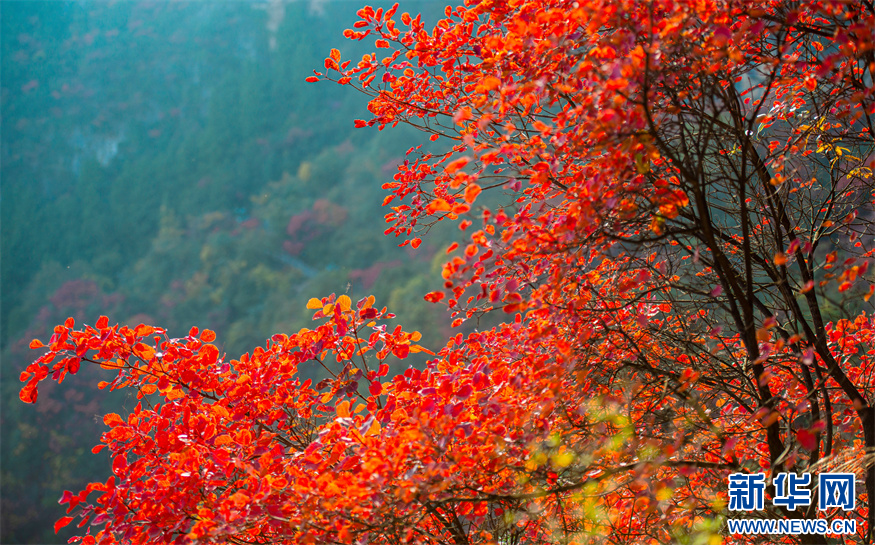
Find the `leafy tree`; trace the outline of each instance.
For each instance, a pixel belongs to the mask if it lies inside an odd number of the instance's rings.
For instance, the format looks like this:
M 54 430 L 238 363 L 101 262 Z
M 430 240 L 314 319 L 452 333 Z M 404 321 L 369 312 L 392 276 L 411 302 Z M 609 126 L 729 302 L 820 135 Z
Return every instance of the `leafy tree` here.
M 160 328 L 110 326 L 107 317 L 77 330 L 72 319 L 56 327 L 47 349 L 23 374 L 22 400 L 35 402 L 39 381 L 75 373 L 83 362 L 100 364 L 116 374 L 100 387 L 133 387 L 144 400 L 129 416 L 107 415 L 102 445 L 113 457 L 114 476 L 61 499 L 73 514 L 104 528 L 82 542 L 389 543 L 612 543 L 721 542 L 727 507 L 727 475 L 737 472 L 851 472 L 860 482 L 854 512 L 818 511 L 815 489 L 811 506 L 792 511 L 766 503 L 765 517 L 856 519 L 859 543 L 872 543 L 875 445 L 873 319 L 865 312 L 874 291 L 868 271 L 873 245 L 872 129 L 875 112 L 875 8 L 864 0 L 807 2 L 653 1 L 649 2 L 520 0 L 451 7 L 430 31 L 418 17 L 366 7 L 347 36 L 389 51 L 351 64 L 334 49 L 314 78 L 335 80 L 370 94 L 372 117 L 357 126 L 413 124 L 449 145 L 445 154 L 412 149 L 387 188 L 390 230 L 416 248 L 420 232 L 441 221 L 457 222 L 464 236 L 443 268 L 446 289 L 424 295 L 430 302 L 446 301 L 458 327 L 488 313 L 505 312 L 508 320 L 492 329 L 453 336 L 424 370 L 410 368 L 389 378 L 389 361 L 420 350 L 419 335 L 383 323 L 391 315 L 367 297 L 355 304 L 346 295 L 309 300 L 317 325 L 291 335 L 279 334 L 238 360 L 219 354 L 210 330 L 175 339 Z M 733 541 L 823 542 L 820 535 L 735 537 Z M 315 385 L 300 376 L 313 366 L 327 369 L 332 377 Z M 484 206 L 483 191 L 499 193 L 505 204 Z

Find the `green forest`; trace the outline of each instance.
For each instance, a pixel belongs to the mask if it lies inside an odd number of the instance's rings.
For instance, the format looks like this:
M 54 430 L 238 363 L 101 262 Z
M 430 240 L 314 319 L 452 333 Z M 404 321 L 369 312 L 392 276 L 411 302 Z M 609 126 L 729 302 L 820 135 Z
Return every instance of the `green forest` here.
M 36 355 L 27 345 L 69 317 L 92 324 L 101 314 L 122 325 L 159 324 L 181 337 L 192 325 L 217 331 L 221 350 L 237 356 L 276 332 L 294 332 L 308 324 L 307 299 L 343 292 L 356 299 L 372 294 L 409 328 L 423 332 L 422 345 L 433 346 L 451 330 L 442 306 L 423 302 L 422 293 L 440 287 L 439 268 L 450 233 L 432 232 L 421 248 L 399 247 L 400 239 L 384 236 L 381 186 L 392 178 L 414 131 L 354 129 L 353 119 L 367 117 L 366 98 L 334 85 L 305 83 L 330 48 L 345 43 L 344 57 L 363 53 L 341 35 L 353 23 L 358 4 L 345 2 L 31 2 L 0 2 L 2 53 L 2 369 L 2 543 L 63 543 L 77 531 L 71 526 L 55 536 L 51 524 L 65 512 L 58 502 L 62 490 L 77 490 L 108 472 L 108 457 L 90 452 L 105 428 L 99 415 L 131 405 L 123 396 L 93 389 L 98 370 L 82 367 L 80 379 L 55 386 L 37 406 L 23 404 L 18 400 L 19 374 Z M 436 4 L 414 3 L 407 9 L 438 13 Z

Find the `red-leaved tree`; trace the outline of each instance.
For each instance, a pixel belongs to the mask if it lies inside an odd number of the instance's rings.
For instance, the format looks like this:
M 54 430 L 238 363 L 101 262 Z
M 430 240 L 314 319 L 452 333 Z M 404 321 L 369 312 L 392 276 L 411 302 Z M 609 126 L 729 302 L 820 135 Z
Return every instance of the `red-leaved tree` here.
M 419 335 L 386 325 L 387 310 L 343 296 L 311 300 L 316 328 L 274 338 L 236 360 L 218 354 L 211 331 L 176 339 L 153 327 L 118 328 L 102 317 L 94 327 L 58 326 L 42 356 L 25 371 L 22 400 L 35 401 L 39 380 L 73 373 L 86 361 L 115 371 L 109 387 L 135 387 L 144 400 L 130 416 L 108 415 L 102 445 L 112 453 L 114 477 L 61 499 L 85 522 L 103 527 L 83 543 L 556 543 L 720 543 L 727 535 L 727 477 L 732 473 L 828 473 L 855 474 L 855 510 L 818 510 L 819 488 L 811 487 L 811 502 L 792 511 L 767 501 L 757 518 L 853 519 L 854 535 L 736 535 L 731 542 L 873 543 L 872 497 L 875 492 L 875 320 L 868 314 L 875 229 L 872 162 L 875 155 L 875 7 L 870 1 L 652 0 L 471 0 L 428 29 L 418 17 L 365 7 L 347 38 L 374 41 L 378 51 L 352 63 L 333 50 L 313 80 L 330 79 L 371 94 L 371 118 L 358 126 L 410 124 L 432 134 L 433 147 L 412 149 L 387 188 L 390 230 L 418 248 L 417 234 L 438 221 L 458 222 L 463 239 L 449 248 L 443 288 L 424 297 L 448 305 L 457 327 L 488 312 L 506 314 L 502 326 L 450 338 L 425 369 L 391 373 L 386 360 L 420 350 Z M 316 385 L 296 377 L 304 365 L 321 367 L 332 377 Z

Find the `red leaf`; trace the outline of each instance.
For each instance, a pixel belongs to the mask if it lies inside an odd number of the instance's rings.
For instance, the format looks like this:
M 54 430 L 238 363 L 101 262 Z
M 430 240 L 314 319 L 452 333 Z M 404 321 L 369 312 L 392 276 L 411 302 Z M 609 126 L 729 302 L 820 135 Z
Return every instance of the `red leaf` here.
M 427 302 L 436 303 L 442 300 L 446 296 L 443 292 L 438 291 L 434 291 L 427 294 L 424 298 Z
M 112 468 L 113 472 L 117 475 L 122 476 L 125 470 L 128 466 L 127 460 L 125 454 L 119 454 L 113 459 Z
M 34 403 L 37 399 L 37 390 L 34 384 L 29 384 L 22 388 L 19 394 L 20 400 L 27 404 Z
M 400 345 L 396 345 L 393 349 L 393 354 L 397 357 L 401 359 L 406 358 L 409 354 L 409 345 L 402 344 Z
M 72 522 L 73 518 L 69 516 L 65 516 L 56 521 L 54 525 L 54 530 L 56 535 L 60 529 L 66 526 Z
M 813 433 L 807 429 L 803 429 L 796 432 L 797 439 L 802 447 L 810 451 L 814 451 L 817 447 L 817 436 Z

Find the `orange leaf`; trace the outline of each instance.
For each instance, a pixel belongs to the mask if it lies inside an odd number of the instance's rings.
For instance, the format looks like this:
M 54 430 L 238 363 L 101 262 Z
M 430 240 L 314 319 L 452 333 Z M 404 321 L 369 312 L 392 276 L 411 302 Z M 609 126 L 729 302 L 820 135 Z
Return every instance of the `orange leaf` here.
M 200 337 L 202 341 L 207 342 L 213 342 L 216 338 L 216 333 L 208 329 L 206 329 L 202 332 Z
M 479 88 L 487 92 L 495 89 L 499 87 L 501 83 L 500 79 L 491 75 L 486 77 L 480 82 Z
M 138 357 L 144 360 L 151 360 L 154 356 L 155 352 L 151 347 L 142 343 L 136 343 L 132 349 L 134 354 Z
M 440 198 L 433 201 L 429 204 L 426 211 L 430 214 L 440 211 L 449 211 L 451 208 L 449 204 L 443 199 Z
M 124 424 L 124 420 L 116 413 L 108 413 L 103 417 L 103 421 L 105 425 L 112 427 L 119 425 Z
M 344 400 L 339 403 L 336 408 L 336 412 L 339 417 L 348 418 L 350 415 L 349 407 L 350 405 L 349 401 Z
M 36 349 L 45 346 L 41 341 L 37 339 L 33 339 L 30 343 L 29 347 L 32 349 Z
M 306 307 L 308 309 L 321 309 L 323 305 L 322 304 L 321 300 L 316 298 L 312 298 L 308 300 Z
M 465 190 L 464 198 L 467 203 L 473 203 L 477 197 L 482 191 L 481 187 L 475 183 L 471 183 Z
M 168 401 L 172 401 L 176 399 L 179 399 L 185 396 L 185 394 L 180 388 L 175 388 L 171 390 L 163 393 L 163 394 Z
M 445 168 L 445 173 L 449 175 L 453 174 L 459 170 L 463 168 L 470 162 L 471 158 L 467 156 L 463 156 L 449 163 Z
M 379 434 L 381 430 L 381 426 L 379 421 L 375 420 L 373 423 L 365 433 L 365 437 Z

